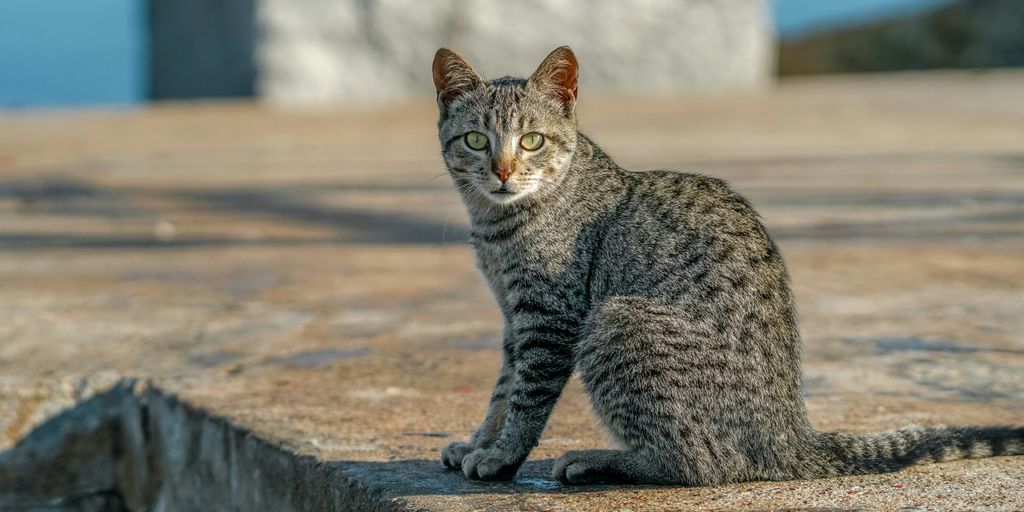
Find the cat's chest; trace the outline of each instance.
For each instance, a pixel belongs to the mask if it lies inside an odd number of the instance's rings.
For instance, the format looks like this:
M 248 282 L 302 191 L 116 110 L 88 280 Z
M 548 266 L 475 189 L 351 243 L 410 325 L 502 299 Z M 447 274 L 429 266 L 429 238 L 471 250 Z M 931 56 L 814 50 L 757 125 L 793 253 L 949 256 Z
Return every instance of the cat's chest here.
M 471 238 L 476 254 L 477 265 L 502 307 L 509 311 L 509 306 L 524 298 L 555 296 L 574 301 L 584 287 L 590 251 L 585 247 L 586 238 L 581 229 L 582 223 L 576 214 L 553 208 L 546 208 L 527 215 L 505 218 L 489 223 L 474 223 Z
M 474 245 L 476 253 L 477 265 L 488 281 L 503 288 L 517 284 L 522 285 L 521 279 L 529 279 L 529 284 L 541 286 L 543 282 L 565 273 L 567 263 L 562 255 L 548 249 L 519 243 L 506 243 L 500 244 L 476 241 Z
M 546 296 L 572 297 L 581 294 L 584 286 L 582 276 L 586 275 L 585 262 L 574 256 L 571 245 L 557 239 L 537 240 L 525 238 L 501 243 L 474 240 L 478 267 L 488 282 L 498 301 L 503 307 L 529 297 Z

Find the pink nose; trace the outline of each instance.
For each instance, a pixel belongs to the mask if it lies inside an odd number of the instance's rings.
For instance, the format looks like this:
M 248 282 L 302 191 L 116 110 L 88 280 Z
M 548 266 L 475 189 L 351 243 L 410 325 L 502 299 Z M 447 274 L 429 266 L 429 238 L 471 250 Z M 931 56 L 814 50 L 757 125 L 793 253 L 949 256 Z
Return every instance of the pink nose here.
M 498 176 L 500 181 L 503 183 L 507 181 L 512 172 L 510 169 L 506 168 L 504 169 L 498 169 L 496 173 Z

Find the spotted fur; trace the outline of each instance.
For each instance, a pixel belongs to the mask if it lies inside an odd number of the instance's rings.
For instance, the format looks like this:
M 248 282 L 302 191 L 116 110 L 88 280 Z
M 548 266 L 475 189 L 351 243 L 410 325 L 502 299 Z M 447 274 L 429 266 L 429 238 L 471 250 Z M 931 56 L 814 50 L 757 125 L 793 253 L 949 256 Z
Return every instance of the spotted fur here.
M 565 483 L 615 482 L 708 485 L 739 481 L 799 479 L 897 470 L 912 464 L 961 458 L 1024 453 L 1024 428 L 916 427 L 869 435 L 816 432 L 809 423 L 801 393 L 801 344 L 786 268 L 778 250 L 749 203 L 716 178 L 667 171 L 625 172 L 577 128 L 575 113 L 577 62 L 570 48 L 554 50 L 529 79 L 483 80 L 462 57 L 447 49 L 438 50 L 433 69 L 440 113 L 439 132 L 444 160 L 468 210 L 478 265 L 504 313 L 503 363 L 484 422 L 469 442 L 454 442 L 441 453 L 444 464 L 475 480 L 511 479 L 539 439 L 551 411 L 573 369 L 578 370 L 596 412 L 619 446 L 617 450 L 568 452 L 555 464 L 554 477 Z M 540 132 L 547 140 L 538 151 L 525 151 L 518 141 L 529 132 Z M 468 131 L 484 132 L 490 142 L 485 150 L 472 150 L 463 139 Z

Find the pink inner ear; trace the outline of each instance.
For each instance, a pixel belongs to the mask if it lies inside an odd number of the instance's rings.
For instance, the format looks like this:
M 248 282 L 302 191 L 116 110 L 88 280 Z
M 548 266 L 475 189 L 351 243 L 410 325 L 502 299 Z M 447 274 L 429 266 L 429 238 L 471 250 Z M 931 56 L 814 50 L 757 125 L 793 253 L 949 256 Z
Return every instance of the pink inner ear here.
M 575 66 L 572 62 L 567 62 L 561 67 L 557 68 L 552 78 L 559 85 L 557 93 L 560 98 L 563 102 L 568 102 L 576 99 L 578 87 L 577 78 L 577 71 Z
M 458 86 L 458 77 L 449 66 L 442 64 L 439 69 L 438 76 L 435 80 L 435 85 L 442 100 L 446 103 L 458 96 L 460 93 L 460 89 Z
M 441 100 L 446 103 L 470 90 L 478 83 L 479 79 L 474 70 L 461 57 L 447 49 L 441 49 L 435 56 L 432 68 L 435 87 Z
M 578 68 L 575 56 L 569 47 L 560 47 L 550 53 L 545 59 L 531 78 L 531 80 L 540 90 L 562 102 L 566 107 L 570 107 L 577 97 Z

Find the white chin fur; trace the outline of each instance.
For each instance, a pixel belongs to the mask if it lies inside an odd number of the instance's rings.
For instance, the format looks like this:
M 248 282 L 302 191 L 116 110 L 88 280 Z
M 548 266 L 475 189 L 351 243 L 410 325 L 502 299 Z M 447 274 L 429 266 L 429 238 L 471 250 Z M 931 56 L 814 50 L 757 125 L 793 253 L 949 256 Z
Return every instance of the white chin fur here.
M 525 195 L 522 191 L 518 191 L 510 194 L 497 194 L 490 192 L 485 193 L 486 197 L 491 201 L 498 204 L 509 204 L 519 199 Z

